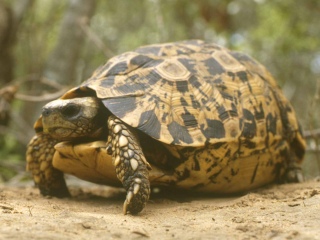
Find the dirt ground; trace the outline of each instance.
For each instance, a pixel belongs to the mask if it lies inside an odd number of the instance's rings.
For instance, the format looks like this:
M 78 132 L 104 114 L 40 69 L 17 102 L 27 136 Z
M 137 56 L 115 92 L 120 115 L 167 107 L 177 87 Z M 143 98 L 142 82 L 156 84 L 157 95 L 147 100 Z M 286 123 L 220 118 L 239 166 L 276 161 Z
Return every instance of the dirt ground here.
M 205 196 L 193 196 L 174 193 L 165 194 L 154 194 L 147 206 L 138 216 L 122 215 L 122 204 L 125 197 L 123 191 L 118 189 L 94 185 L 86 185 L 78 186 L 71 184 L 72 199 L 65 199 L 49 198 L 40 196 L 38 190 L 27 184 L 19 187 L 15 186 L 2 185 L 0 189 L 0 239 L 139 239 L 293 239 L 320 239 L 320 182 L 318 178 L 301 184 L 274 185 L 240 196 L 225 198 L 216 198 Z

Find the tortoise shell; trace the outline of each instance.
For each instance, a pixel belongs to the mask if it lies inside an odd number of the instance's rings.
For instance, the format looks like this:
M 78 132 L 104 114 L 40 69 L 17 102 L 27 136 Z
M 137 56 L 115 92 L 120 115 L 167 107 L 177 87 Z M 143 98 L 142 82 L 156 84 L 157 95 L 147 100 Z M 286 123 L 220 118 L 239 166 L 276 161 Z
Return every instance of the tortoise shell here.
M 62 96 L 62 99 L 72 98 L 93 92 L 100 98 L 107 109 L 113 114 L 129 125 L 140 130 L 155 139 L 166 144 L 197 147 L 220 142 L 244 142 L 250 148 L 258 148 L 272 143 L 273 140 L 285 137 L 289 140 L 299 135 L 299 141 L 303 142 L 300 135 L 299 126 L 293 108 L 284 96 L 273 78 L 266 68 L 248 56 L 242 53 L 231 51 L 218 45 L 197 40 L 171 43 L 150 45 L 113 57 L 104 65 L 97 69 L 90 78 L 78 87 L 72 89 Z

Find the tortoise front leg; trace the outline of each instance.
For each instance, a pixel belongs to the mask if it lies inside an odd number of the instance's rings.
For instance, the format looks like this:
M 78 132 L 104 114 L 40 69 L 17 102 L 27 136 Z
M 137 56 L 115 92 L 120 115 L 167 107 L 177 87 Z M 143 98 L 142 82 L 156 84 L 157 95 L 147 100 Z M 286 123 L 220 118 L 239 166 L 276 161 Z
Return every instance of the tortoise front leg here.
M 150 193 L 149 170 L 152 168 L 146 160 L 138 141 L 134 134 L 131 131 L 122 121 L 111 115 L 108 120 L 109 137 L 108 142 L 108 153 L 112 154 L 113 163 L 115 167 L 117 176 L 122 183 L 127 192 L 126 200 L 125 200 L 123 208 L 124 214 L 127 214 L 128 210 L 131 214 L 137 214 L 144 208 L 149 198 Z
M 53 167 L 52 162 L 53 156 L 55 151 L 54 147 L 57 141 L 53 139 L 48 135 L 41 133 L 32 138 L 28 145 L 26 155 L 27 165 L 26 170 L 32 172 L 34 181 L 36 185 L 40 190 L 41 194 L 45 196 L 48 195 L 58 197 L 66 197 L 71 196 L 67 188 L 64 178 L 63 173 Z

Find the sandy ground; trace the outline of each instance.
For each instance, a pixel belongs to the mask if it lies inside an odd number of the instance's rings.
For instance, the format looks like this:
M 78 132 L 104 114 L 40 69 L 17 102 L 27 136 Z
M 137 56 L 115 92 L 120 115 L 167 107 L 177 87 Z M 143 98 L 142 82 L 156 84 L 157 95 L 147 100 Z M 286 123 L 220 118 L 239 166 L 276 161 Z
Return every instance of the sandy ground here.
M 123 192 L 118 189 L 94 185 L 70 186 L 73 198 L 67 199 L 48 198 L 40 196 L 37 189 L 28 184 L 21 187 L 4 185 L 0 186 L 0 239 L 139 239 L 293 239 L 320 239 L 320 181 L 316 179 L 301 184 L 273 185 L 241 196 L 225 198 L 217 198 L 202 196 L 193 196 L 175 193 L 163 194 L 154 194 L 147 206 L 138 216 L 122 215 L 122 204 L 125 196 Z

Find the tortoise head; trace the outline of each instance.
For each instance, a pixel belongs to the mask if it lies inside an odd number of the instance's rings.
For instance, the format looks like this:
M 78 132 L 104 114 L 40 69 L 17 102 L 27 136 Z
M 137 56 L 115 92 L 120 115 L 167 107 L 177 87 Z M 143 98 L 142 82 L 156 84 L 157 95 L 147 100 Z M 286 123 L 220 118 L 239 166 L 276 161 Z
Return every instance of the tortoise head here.
M 107 118 L 105 114 L 105 109 L 97 98 L 93 97 L 80 97 L 82 98 L 60 99 L 50 102 L 43 107 L 42 112 L 42 119 L 43 131 L 52 137 L 59 140 L 70 140 L 87 137 L 99 137 L 105 128 Z

